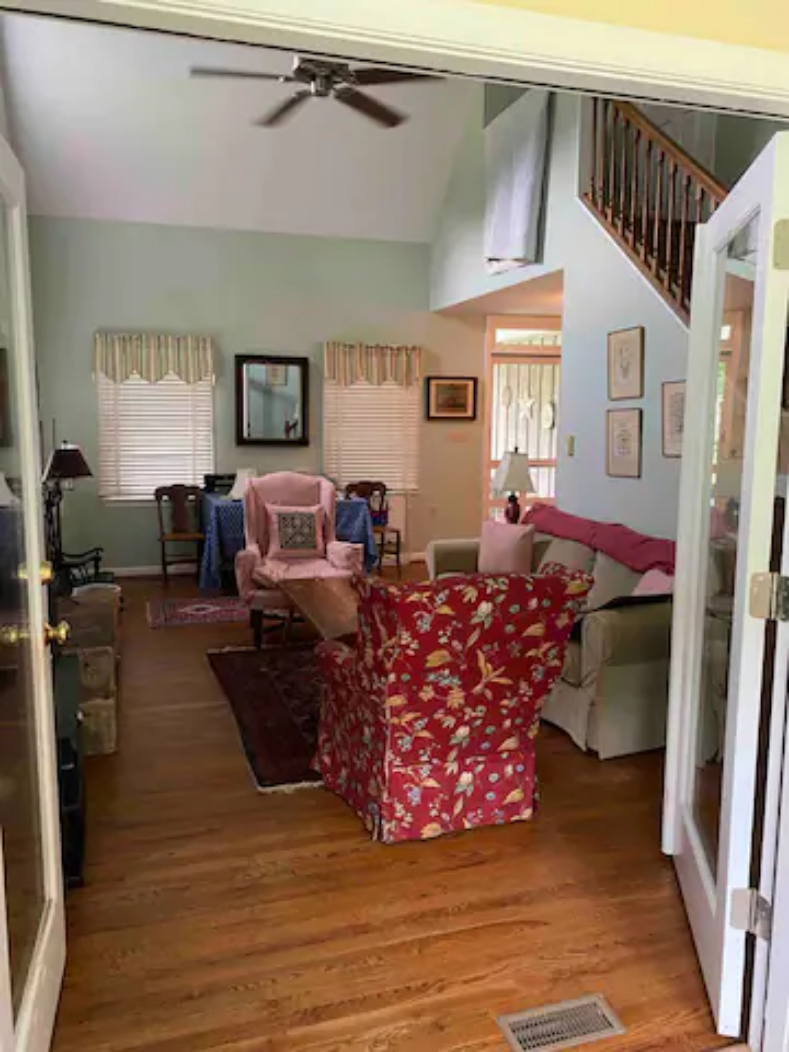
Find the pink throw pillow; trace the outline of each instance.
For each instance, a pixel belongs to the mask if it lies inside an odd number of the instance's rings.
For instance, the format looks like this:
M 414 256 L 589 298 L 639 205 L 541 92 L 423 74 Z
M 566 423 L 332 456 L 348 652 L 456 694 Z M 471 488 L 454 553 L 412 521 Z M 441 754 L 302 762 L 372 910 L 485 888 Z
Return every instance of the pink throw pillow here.
M 481 573 L 510 573 L 529 574 L 532 570 L 532 552 L 535 529 L 532 525 L 517 525 L 492 521 L 483 522 L 477 570 Z
M 309 558 L 320 558 L 325 556 L 325 545 L 323 525 L 324 510 L 322 506 L 290 506 L 266 504 L 269 538 L 268 558 L 281 560 Z
M 644 574 L 632 592 L 632 596 L 646 596 L 669 595 L 673 594 L 674 586 L 674 577 L 669 575 L 658 569 L 651 569 Z

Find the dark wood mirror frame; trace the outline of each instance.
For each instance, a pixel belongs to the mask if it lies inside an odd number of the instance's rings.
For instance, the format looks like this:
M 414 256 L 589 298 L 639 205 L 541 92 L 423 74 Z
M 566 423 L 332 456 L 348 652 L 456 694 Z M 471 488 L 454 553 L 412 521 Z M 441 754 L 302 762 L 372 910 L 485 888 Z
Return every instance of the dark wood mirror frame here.
M 236 355 L 235 360 L 236 434 L 236 445 L 251 445 L 284 446 L 309 446 L 309 369 L 310 359 L 306 357 L 271 355 Z M 247 365 L 278 365 L 296 368 L 300 371 L 301 425 L 301 436 L 292 439 L 283 437 L 261 438 L 250 437 L 245 434 L 244 371 Z

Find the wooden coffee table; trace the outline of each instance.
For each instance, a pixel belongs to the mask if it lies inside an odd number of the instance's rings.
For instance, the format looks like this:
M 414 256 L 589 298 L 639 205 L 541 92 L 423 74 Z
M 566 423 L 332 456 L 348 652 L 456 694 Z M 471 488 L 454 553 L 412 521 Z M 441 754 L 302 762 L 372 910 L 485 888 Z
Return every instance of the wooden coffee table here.
M 355 636 L 358 628 L 358 597 L 348 578 L 317 578 L 313 579 L 298 579 L 282 582 L 280 588 L 291 600 L 304 619 L 312 624 L 324 640 L 336 640 Z

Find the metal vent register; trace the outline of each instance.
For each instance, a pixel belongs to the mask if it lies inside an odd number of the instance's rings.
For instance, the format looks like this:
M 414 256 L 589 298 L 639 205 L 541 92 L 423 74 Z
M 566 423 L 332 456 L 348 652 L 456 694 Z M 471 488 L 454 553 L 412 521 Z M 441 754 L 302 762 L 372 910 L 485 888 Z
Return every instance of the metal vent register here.
M 562 1049 L 568 1049 L 624 1033 L 625 1029 L 618 1018 L 602 996 L 590 996 L 576 1000 L 500 1017 L 498 1023 L 510 1046 L 516 1052 L 555 1052 Z

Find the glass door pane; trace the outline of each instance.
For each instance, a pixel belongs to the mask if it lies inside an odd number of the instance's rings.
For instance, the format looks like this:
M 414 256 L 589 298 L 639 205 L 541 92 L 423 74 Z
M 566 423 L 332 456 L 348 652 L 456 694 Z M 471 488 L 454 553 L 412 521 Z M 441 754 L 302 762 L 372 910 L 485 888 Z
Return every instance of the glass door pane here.
M 29 639 L 33 628 L 28 607 L 28 587 L 20 570 L 30 566 L 26 551 L 25 532 L 26 509 L 21 485 L 20 424 L 18 416 L 17 379 L 18 356 L 13 353 L 7 219 L 6 210 L 0 205 L 0 822 L 5 860 L 5 885 L 13 1009 L 18 1012 L 46 904 L 44 872 L 33 674 L 33 657 Z M 38 566 L 29 568 L 37 576 Z
M 746 421 L 750 369 L 752 320 L 753 316 L 757 217 L 731 241 L 727 253 L 720 330 L 721 335 L 716 366 L 716 389 L 712 454 L 708 477 L 709 535 L 701 666 L 699 715 L 697 725 L 695 789 L 693 800 L 695 818 L 711 872 L 716 876 L 723 776 L 726 715 L 729 693 L 729 670 L 738 556 Z

